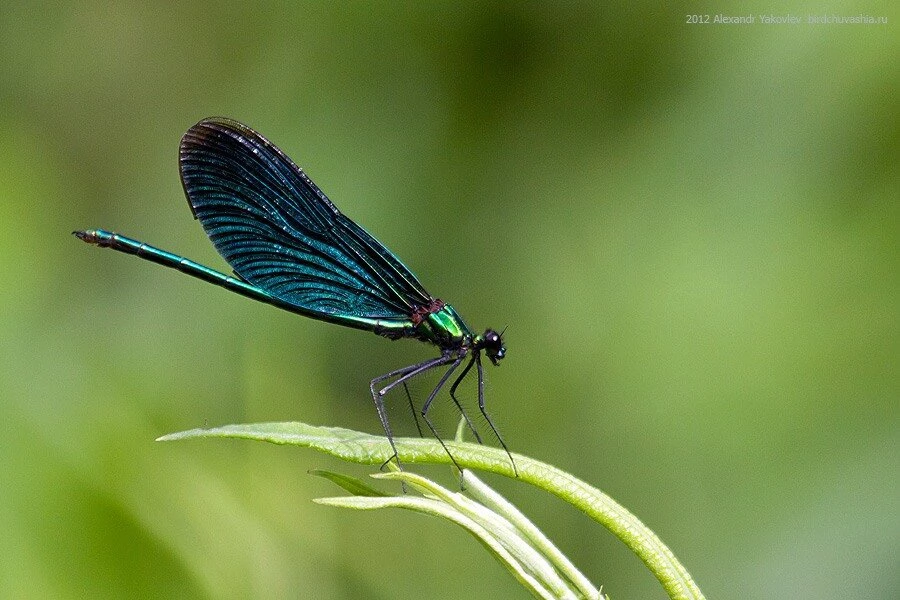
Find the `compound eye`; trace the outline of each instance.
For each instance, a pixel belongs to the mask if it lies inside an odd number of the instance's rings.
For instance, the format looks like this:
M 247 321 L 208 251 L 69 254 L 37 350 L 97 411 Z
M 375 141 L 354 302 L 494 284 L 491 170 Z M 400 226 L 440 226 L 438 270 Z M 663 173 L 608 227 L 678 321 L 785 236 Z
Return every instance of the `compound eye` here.
M 496 331 L 489 329 L 484 333 L 484 347 L 492 349 L 499 349 L 502 345 L 501 337 Z

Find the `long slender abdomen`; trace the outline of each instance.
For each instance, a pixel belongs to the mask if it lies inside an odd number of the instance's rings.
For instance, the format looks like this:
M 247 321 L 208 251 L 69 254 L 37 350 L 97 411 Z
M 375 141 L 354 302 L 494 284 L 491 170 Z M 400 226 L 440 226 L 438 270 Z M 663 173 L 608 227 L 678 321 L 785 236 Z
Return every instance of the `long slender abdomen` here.
M 72 232 L 75 236 L 87 243 L 116 250 L 125 253 L 135 255 L 146 260 L 174 269 L 261 302 L 272 304 L 296 313 L 296 308 L 258 288 L 239 279 L 225 274 L 185 258 L 131 238 L 101 229 Z
M 363 330 L 371 331 L 390 338 L 409 337 L 413 326 L 412 321 L 395 319 L 360 317 L 338 313 L 331 313 L 310 310 L 300 305 L 294 304 L 271 294 L 241 279 L 227 275 L 183 257 L 116 233 L 100 229 L 72 232 L 75 236 L 87 243 L 100 247 L 109 248 L 147 260 L 179 271 L 255 300 L 266 303 L 290 312 L 317 319 Z

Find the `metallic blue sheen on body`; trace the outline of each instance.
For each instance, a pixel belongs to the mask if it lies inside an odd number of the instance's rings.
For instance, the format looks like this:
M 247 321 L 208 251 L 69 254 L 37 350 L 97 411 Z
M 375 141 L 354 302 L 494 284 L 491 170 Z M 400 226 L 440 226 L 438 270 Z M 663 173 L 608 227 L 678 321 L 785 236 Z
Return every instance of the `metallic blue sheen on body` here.
M 353 221 L 342 214 L 327 197 L 282 151 L 253 129 L 231 119 L 211 118 L 194 125 L 182 138 L 179 151 L 179 163 L 183 187 L 193 214 L 238 277 L 231 277 L 190 260 L 118 234 L 102 230 L 83 232 L 79 237 L 88 242 L 134 254 L 274 306 L 315 319 L 373 332 L 389 338 L 412 337 L 444 347 L 463 340 L 468 329 L 452 309 L 423 326 L 412 319 L 413 314 L 436 301 L 393 253 Z
M 402 333 L 411 330 L 414 326 L 410 319 L 376 319 L 346 315 L 330 315 L 326 313 L 312 313 L 304 308 L 288 302 L 240 279 L 230 276 L 178 255 L 128 237 L 104 230 L 103 229 L 74 232 L 83 241 L 102 247 L 107 247 L 126 253 L 135 255 L 155 263 L 175 269 L 192 276 L 261 302 L 267 303 L 282 309 L 314 318 L 364 330 Z
M 102 229 L 79 231 L 73 233 L 84 242 L 130 254 L 174 269 L 261 302 L 311 318 L 373 332 L 390 339 L 413 338 L 439 347 L 440 356 L 378 376 L 370 382 L 370 391 L 386 435 L 398 457 L 383 398 L 392 389 L 432 369 L 445 368 L 444 373 L 418 411 L 437 440 L 442 441 L 428 417 L 429 407 L 445 385 L 478 442 L 482 438 L 454 394 L 472 369 L 477 375 L 478 409 L 506 452 L 515 471 L 515 462 L 485 409 L 482 352 L 495 366 L 506 355 L 501 333 L 489 329 L 476 336 L 453 307 L 431 296 L 414 275 L 390 250 L 336 208 L 321 190 L 284 153 L 257 132 L 239 122 L 224 118 L 211 118 L 198 122 L 183 135 L 179 150 L 179 165 L 183 187 L 192 211 L 215 246 L 235 272 L 231 276 L 140 241 Z
M 418 307 L 427 305 L 434 300 L 400 259 L 361 227 L 341 213 L 299 167 L 261 135 L 235 120 L 218 118 L 201 121 L 186 133 L 180 145 L 180 168 L 184 190 L 195 215 L 218 250 L 240 278 L 312 318 L 368 329 L 390 337 L 409 333 L 410 317 Z

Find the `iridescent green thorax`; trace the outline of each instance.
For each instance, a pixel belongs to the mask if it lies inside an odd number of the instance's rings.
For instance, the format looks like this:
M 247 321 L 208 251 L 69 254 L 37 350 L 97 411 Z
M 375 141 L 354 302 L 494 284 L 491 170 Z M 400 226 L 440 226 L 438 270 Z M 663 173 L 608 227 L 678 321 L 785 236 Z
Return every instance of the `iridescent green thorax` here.
M 428 306 L 422 307 L 414 314 L 412 319 L 415 326 L 415 336 L 423 341 L 432 343 L 442 348 L 454 348 L 470 343 L 474 336 L 463 320 L 453 307 L 439 300 L 435 300 Z
M 470 373 L 477 377 L 477 403 L 481 415 L 508 456 L 517 476 L 514 460 L 485 409 L 483 356 L 496 366 L 506 353 L 502 332 L 489 329 L 475 335 L 452 307 L 433 297 L 396 255 L 355 222 L 345 216 L 292 160 L 260 134 L 232 119 L 208 118 L 187 130 L 179 147 L 179 168 L 183 187 L 194 217 L 199 220 L 214 246 L 234 271 L 232 276 L 132 238 L 99 229 L 72 232 L 84 242 L 136 256 L 179 271 L 250 298 L 308 317 L 372 332 L 389 339 L 413 338 L 437 346 L 441 355 L 371 379 L 369 390 L 398 467 L 400 462 L 385 407 L 385 395 L 402 384 L 421 435 L 417 413 L 421 415 L 457 468 L 461 468 L 428 418 L 428 409 L 445 386 L 479 444 L 483 439 L 454 394 Z M 436 368 L 444 371 L 425 401 L 416 410 L 406 382 Z

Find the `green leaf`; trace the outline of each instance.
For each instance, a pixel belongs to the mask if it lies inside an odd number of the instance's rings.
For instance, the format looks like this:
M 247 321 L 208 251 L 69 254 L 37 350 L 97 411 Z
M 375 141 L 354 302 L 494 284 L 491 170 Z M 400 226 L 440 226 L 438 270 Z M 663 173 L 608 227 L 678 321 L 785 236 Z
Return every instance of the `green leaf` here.
M 445 519 L 460 525 L 486 547 L 535 597 L 550 600 L 557 598 L 577 599 L 577 595 L 564 589 L 550 590 L 524 567 L 520 561 L 489 531 L 476 522 L 445 503 L 434 499 L 406 495 L 386 498 L 358 497 L 323 498 L 314 500 L 320 504 L 359 510 L 371 510 L 383 508 L 401 508 Z
M 555 546 L 550 539 L 515 506 L 483 482 L 471 471 L 465 471 L 466 490 L 469 495 L 486 507 L 504 518 L 513 526 L 537 549 L 546 557 L 562 575 L 566 577 L 585 597 L 592 598 L 598 597 L 600 593 L 580 570 Z
M 443 502 L 462 515 L 478 524 L 493 535 L 498 542 L 506 548 L 525 569 L 550 589 L 556 597 L 569 597 L 575 593 L 573 588 L 561 577 L 547 557 L 514 525 L 503 516 L 459 492 L 453 492 L 419 475 L 408 472 L 396 472 L 371 475 L 379 479 L 399 479 L 424 492 L 434 499 Z M 599 592 L 587 581 L 585 597 L 596 598 Z M 465 472 L 466 482 L 474 475 L 470 472 Z
M 389 494 L 376 489 L 357 478 L 347 475 L 325 470 L 309 470 L 309 474 L 328 479 L 354 496 L 375 497 L 382 497 L 389 496 Z
M 515 453 L 519 481 L 531 484 L 568 502 L 605 527 L 629 547 L 653 573 L 673 600 L 702 600 L 704 596 L 687 571 L 667 546 L 639 519 L 600 490 L 556 467 Z M 318 427 L 294 422 L 235 425 L 206 429 L 196 429 L 160 437 L 160 441 L 215 437 L 251 439 L 313 448 L 352 462 L 382 465 L 394 455 L 386 438 L 340 428 Z M 481 445 L 447 440 L 446 445 L 459 466 L 465 469 L 477 469 L 515 478 L 513 467 L 503 450 Z M 437 440 L 417 438 L 394 438 L 399 458 L 403 464 L 452 464 L 451 458 Z

